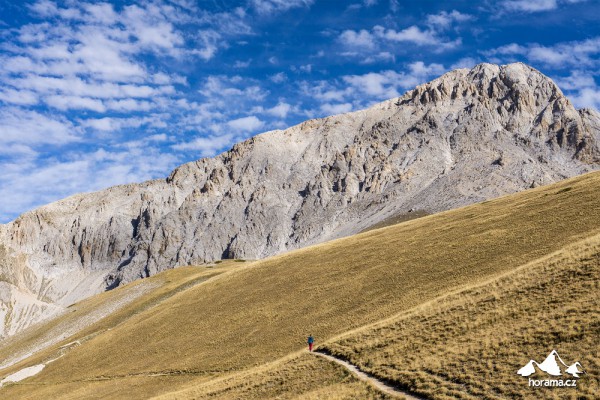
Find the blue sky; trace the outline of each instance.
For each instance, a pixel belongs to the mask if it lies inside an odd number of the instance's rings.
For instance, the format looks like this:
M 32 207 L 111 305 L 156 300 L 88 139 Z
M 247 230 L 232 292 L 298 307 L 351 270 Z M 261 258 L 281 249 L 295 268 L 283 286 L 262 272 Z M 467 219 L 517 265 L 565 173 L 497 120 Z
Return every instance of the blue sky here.
M 225 151 L 234 143 L 261 132 L 288 127 L 306 119 L 357 110 L 398 95 L 449 70 L 484 62 L 505 63 L 523 60 L 554 79 L 578 107 L 600 108 L 600 1 L 589 0 L 408 1 L 388 0 L 323 1 L 315 0 L 203 0 L 164 0 L 96 2 L 39 0 L 26 2 L 0 0 L 0 220 L 5 223 L 28 209 L 77 193 L 101 189 L 112 185 L 165 177 L 176 165 Z

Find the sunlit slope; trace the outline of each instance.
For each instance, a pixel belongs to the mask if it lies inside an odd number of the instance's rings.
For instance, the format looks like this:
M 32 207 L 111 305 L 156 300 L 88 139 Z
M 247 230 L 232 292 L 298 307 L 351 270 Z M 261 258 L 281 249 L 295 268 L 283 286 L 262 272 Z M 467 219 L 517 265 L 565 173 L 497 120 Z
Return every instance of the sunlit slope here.
M 237 268 L 172 296 L 151 308 L 132 316 L 110 330 L 98 334 L 47 366 L 41 373 L 17 385 L 0 389 L 0 393 L 13 398 L 68 398 L 76 387 L 79 397 L 103 397 L 97 394 L 109 389 L 125 398 L 144 398 L 149 393 L 162 393 L 200 384 L 229 373 L 254 368 L 301 350 L 307 334 L 313 334 L 319 343 L 355 328 L 387 318 L 453 291 L 461 290 L 503 274 L 598 232 L 600 227 L 600 174 L 595 173 L 488 202 L 411 221 L 282 255 Z
M 230 374 L 207 381 L 201 382 L 190 382 L 184 389 L 156 397 L 155 400 L 200 399 L 226 400 L 233 399 L 251 399 L 255 400 L 272 399 L 300 399 L 304 400 L 331 399 L 389 399 L 396 398 L 385 394 L 370 385 L 360 381 L 344 368 L 336 364 L 310 354 L 304 351 L 246 371 Z
M 203 282 L 234 267 L 231 262 L 218 267 L 185 267 L 167 271 L 161 275 L 138 281 L 124 287 L 97 295 L 69 307 L 65 313 L 51 320 L 35 325 L 18 335 L 0 342 L 0 376 L 5 376 L 20 369 L 25 365 L 37 364 L 55 358 L 65 351 L 63 345 L 68 344 L 67 349 L 77 346 L 95 336 L 115 327 L 129 318 L 152 307 L 176 293 Z
M 325 351 L 352 362 L 364 370 L 405 387 L 428 398 L 437 399 L 500 399 L 507 398 L 596 399 L 600 390 L 598 375 L 600 366 L 600 235 L 568 247 L 550 257 L 525 265 L 517 271 L 487 284 L 445 297 L 384 323 L 352 333 L 322 347 Z M 556 350 L 567 365 L 579 362 L 586 373 L 579 378 L 576 388 L 562 388 L 528 387 L 528 378 L 517 375 L 517 371 L 533 359 L 541 363 L 552 350 Z M 556 378 L 539 371 L 530 378 L 538 380 Z M 562 379 L 573 379 L 570 375 L 563 373 Z

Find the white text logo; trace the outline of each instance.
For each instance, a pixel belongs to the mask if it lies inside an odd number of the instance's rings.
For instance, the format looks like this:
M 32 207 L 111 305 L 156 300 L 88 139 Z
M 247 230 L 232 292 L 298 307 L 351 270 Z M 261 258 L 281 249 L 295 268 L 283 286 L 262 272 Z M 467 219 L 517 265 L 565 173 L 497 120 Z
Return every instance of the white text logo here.
M 563 376 L 563 373 L 570 375 L 567 379 L 535 379 L 529 378 L 529 386 L 534 387 L 576 387 L 577 380 L 573 378 L 579 378 L 581 374 L 585 374 L 580 363 L 576 362 L 570 365 L 566 364 L 554 349 L 541 364 L 531 359 L 525 366 L 518 370 L 518 374 L 522 376 L 527 377 L 535 373 L 539 370 L 544 372 L 552 376 Z

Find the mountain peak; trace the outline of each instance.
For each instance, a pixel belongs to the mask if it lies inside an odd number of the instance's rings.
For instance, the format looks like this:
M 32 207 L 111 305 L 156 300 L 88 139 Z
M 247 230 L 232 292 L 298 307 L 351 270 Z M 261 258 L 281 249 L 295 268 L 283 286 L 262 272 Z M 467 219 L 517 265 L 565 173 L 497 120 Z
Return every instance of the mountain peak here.
M 535 69 L 525 64 L 519 62 L 505 65 L 499 65 L 487 63 L 478 64 L 471 69 L 459 69 L 451 71 L 406 93 L 398 99 L 398 105 L 405 105 L 411 104 L 424 106 L 441 103 L 446 104 L 458 101 L 496 100 L 512 111 L 532 113 L 558 99 L 567 105 L 568 101 L 558 87 L 551 79 Z

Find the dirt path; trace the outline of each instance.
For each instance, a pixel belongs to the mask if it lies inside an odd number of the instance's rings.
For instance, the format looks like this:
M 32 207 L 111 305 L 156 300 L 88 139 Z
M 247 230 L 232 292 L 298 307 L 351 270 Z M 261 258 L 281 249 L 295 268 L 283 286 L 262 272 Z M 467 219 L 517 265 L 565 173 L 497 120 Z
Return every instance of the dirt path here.
M 342 366 L 348 370 L 359 379 L 363 381 L 371 384 L 384 393 L 394 396 L 403 396 L 407 400 L 423 400 L 423 399 L 393 387 L 366 373 L 360 370 L 355 366 L 345 361 L 317 351 L 311 353 L 313 354 L 322 357 L 332 362 L 334 362 Z

